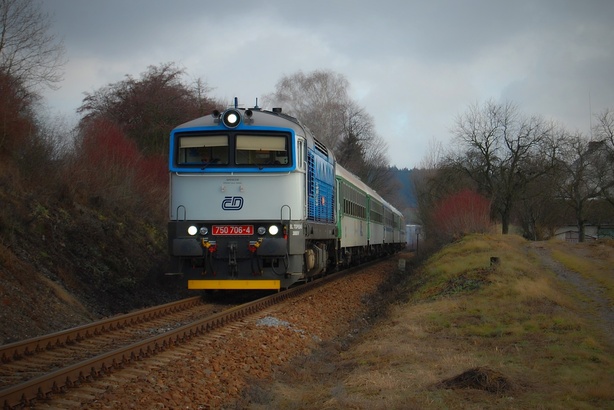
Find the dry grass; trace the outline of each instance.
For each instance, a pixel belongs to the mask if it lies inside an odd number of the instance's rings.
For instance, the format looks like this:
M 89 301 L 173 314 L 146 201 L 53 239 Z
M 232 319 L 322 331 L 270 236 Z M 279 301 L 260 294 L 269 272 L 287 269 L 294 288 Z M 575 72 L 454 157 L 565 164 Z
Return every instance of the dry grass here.
M 404 298 L 392 306 L 386 319 L 368 332 L 361 341 L 350 348 L 330 351 L 312 370 L 321 368 L 323 362 L 336 371 L 313 374 L 308 379 L 295 369 L 284 369 L 285 377 L 276 381 L 269 391 L 269 405 L 273 408 L 334 409 L 474 409 L 493 408 L 516 409 L 569 409 L 614 408 L 614 348 L 603 336 L 602 328 L 588 322 L 580 311 L 585 308 L 569 289 L 561 284 L 521 237 L 494 235 L 472 235 L 444 249 L 430 259 L 404 283 Z M 612 253 L 581 244 L 582 249 L 587 248 L 590 266 L 614 266 L 609 258 Z M 588 275 L 611 289 L 613 275 Z M 492 268 L 489 262 L 491 256 L 498 256 L 502 263 Z M 559 249 L 559 243 L 546 243 L 545 248 Z
M 555 259 L 564 264 L 566 268 L 579 273 L 585 278 L 594 280 L 604 288 L 610 299 L 614 299 L 614 282 L 612 277 L 614 266 L 614 238 L 609 240 L 595 241 L 582 244 L 568 244 L 558 241 L 553 241 L 550 245 L 552 249 L 552 254 Z

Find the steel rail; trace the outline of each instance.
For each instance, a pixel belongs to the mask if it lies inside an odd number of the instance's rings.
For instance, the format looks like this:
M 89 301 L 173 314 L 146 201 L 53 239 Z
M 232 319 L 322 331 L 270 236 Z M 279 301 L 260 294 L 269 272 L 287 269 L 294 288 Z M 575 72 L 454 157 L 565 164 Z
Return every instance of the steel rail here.
M 6 363 L 47 350 L 81 341 L 107 332 L 112 331 L 136 324 L 159 318 L 165 315 L 190 308 L 199 304 L 202 299 L 199 297 L 192 297 L 158 306 L 144 309 L 130 313 L 108 318 L 103 320 L 58 332 L 13 343 L 0 346 L 0 359 L 1 363 Z

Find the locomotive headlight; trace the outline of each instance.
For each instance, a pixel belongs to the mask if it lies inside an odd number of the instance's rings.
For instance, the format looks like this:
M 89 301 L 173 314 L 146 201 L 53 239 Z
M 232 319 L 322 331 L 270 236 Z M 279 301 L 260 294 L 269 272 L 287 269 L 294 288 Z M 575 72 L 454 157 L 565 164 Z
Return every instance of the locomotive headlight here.
M 189 227 L 187 231 L 190 236 L 194 236 L 198 232 L 198 228 L 195 226 L 193 225 Z
M 266 228 L 264 226 L 260 226 L 257 231 L 259 236 L 260 234 L 261 236 L 265 234 L 266 232 Z
M 240 113 L 236 110 L 231 109 L 224 112 L 222 119 L 224 125 L 229 128 L 234 128 L 238 126 L 240 122 L 241 118 Z
M 208 228 L 203 226 L 203 227 L 200 228 L 199 232 L 201 236 L 206 236 L 208 233 Z
M 271 235 L 275 235 L 277 234 L 279 230 L 277 226 L 275 225 L 271 225 L 269 228 L 269 232 Z

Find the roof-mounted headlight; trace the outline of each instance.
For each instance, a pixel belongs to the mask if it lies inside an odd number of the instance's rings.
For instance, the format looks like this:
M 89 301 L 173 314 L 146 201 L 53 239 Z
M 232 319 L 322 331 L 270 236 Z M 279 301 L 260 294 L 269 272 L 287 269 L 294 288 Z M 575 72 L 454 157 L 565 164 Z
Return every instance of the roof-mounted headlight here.
M 238 110 L 234 109 L 230 109 L 226 111 L 225 111 L 222 117 L 222 121 L 225 126 L 229 128 L 234 128 L 238 126 L 241 120 L 241 116 Z

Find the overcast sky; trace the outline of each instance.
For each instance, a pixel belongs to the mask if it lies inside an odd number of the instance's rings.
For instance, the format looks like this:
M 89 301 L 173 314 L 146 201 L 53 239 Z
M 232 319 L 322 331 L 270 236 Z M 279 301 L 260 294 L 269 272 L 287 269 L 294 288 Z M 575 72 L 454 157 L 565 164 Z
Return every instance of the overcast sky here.
M 235 95 L 244 106 L 253 106 L 256 99 L 272 92 L 282 76 L 323 69 L 344 75 L 351 85 L 350 96 L 373 116 L 377 132 L 387 143 L 391 166 L 417 168 L 437 142 L 448 147 L 456 116 L 465 113 L 471 103 L 512 101 L 527 115 L 537 114 L 589 135 L 591 116 L 614 106 L 614 0 L 568 0 L 436 0 L 422 1 L 400 0 L 295 1 L 121 0 L 45 0 L 42 7 L 50 13 L 54 34 L 63 39 L 69 61 L 60 90 L 45 93 L 52 112 L 72 119 L 86 92 L 92 92 L 103 86 L 123 80 L 127 74 L 137 78 L 151 65 L 173 62 L 187 71 L 186 80 L 202 78 L 212 90 L 212 96 L 231 102 Z

